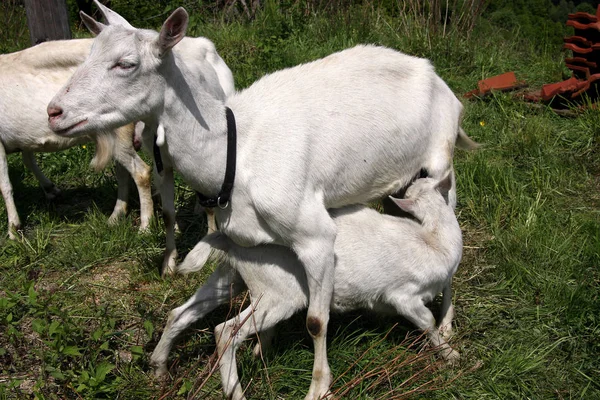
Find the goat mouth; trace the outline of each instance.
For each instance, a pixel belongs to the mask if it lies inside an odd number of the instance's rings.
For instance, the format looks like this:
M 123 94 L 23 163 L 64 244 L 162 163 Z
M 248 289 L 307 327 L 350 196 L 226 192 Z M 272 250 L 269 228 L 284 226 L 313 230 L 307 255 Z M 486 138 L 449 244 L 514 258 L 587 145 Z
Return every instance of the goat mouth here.
M 79 127 L 83 126 L 88 123 L 88 122 L 87 118 L 83 120 L 78 122 L 64 129 L 58 130 L 55 131 L 55 133 L 62 136 L 66 136 L 72 133 L 72 131 Z

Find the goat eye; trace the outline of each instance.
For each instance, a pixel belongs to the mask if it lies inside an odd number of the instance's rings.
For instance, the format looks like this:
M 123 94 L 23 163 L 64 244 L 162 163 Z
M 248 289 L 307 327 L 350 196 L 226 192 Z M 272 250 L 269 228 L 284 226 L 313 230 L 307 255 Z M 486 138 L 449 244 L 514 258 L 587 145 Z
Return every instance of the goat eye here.
M 113 67 L 113 68 L 117 68 L 123 70 L 130 70 L 137 66 L 136 65 L 136 64 L 132 62 L 123 60 L 119 60 Z

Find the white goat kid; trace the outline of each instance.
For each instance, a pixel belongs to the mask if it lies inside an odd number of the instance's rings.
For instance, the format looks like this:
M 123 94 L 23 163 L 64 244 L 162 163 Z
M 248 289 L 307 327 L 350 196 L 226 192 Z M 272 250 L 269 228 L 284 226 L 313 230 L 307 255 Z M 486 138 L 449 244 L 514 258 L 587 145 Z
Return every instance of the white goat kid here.
M 208 39 L 201 37 L 193 38 L 185 37 L 175 46 L 174 50 L 185 64 L 190 75 L 201 81 L 207 93 L 216 99 L 223 101 L 235 91 L 233 74 L 216 50 L 214 44 Z M 166 234 L 166 247 L 163 264 L 161 271 L 171 271 L 175 264 L 177 256 L 175 240 L 175 216 L 174 195 L 173 164 L 168 153 L 162 148 L 160 154 L 161 171 L 157 171 L 157 160 L 154 160 L 154 172 L 155 182 L 161 196 L 162 208 L 164 218 Z M 141 141 L 146 152 L 154 157 L 154 146 L 155 140 L 164 140 L 164 138 L 156 138 L 158 125 L 154 124 L 147 125 L 143 122 L 137 122 L 135 142 Z M 119 25 L 134 29 L 125 19 L 99 2 L 94 0 L 109 25 Z M 205 209 L 207 216 L 208 232 L 214 232 L 216 228 L 214 214 L 211 209 Z M 85 13 L 81 13 L 82 20 L 89 27 L 91 32 L 95 34 L 100 33 L 94 27 L 96 21 L 88 17 Z M 201 208 L 197 202 L 196 212 L 201 212 Z
M 456 361 L 460 355 L 449 346 L 444 338 L 450 335 L 453 316 L 451 281 L 461 259 L 462 251 L 462 234 L 452 208 L 444 199 L 451 187 L 450 177 L 440 183 L 430 178 L 419 179 L 408 188 L 405 199 L 393 199 L 399 206 L 418 220 L 383 215 L 364 206 L 352 206 L 330 211 L 337 228 L 335 247 L 336 264 L 334 290 L 331 309 L 340 312 L 363 308 L 379 312 L 391 312 L 404 316 L 420 329 L 427 332 L 433 346 L 439 347 L 442 357 L 450 361 Z M 244 399 L 243 389 L 238 378 L 235 355 L 237 349 L 248 336 L 263 331 L 270 332 L 277 323 L 306 308 L 308 301 L 308 287 L 305 273 L 295 254 L 282 246 L 268 245 L 246 248 L 239 246 L 222 234 L 216 233 L 205 237 L 188 255 L 176 272 L 187 273 L 201 269 L 208 258 L 219 262 L 216 270 L 190 300 L 171 312 L 161 339 L 151 357 L 151 362 L 158 377 L 167 374 L 167 358 L 173 342 L 180 332 L 218 306 L 229 301 L 231 294 L 238 294 L 247 287 L 250 294 L 250 305 L 236 317 L 216 327 L 215 332 L 224 392 L 228 398 Z M 442 290 L 443 296 L 438 327 L 430 310 L 426 306 Z
M 89 18 L 87 26 L 99 33 L 90 56 L 48 106 L 49 124 L 54 131 L 67 136 L 78 136 L 95 129 L 105 129 L 139 119 L 163 133 L 161 153 L 169 155 L 174 167 L 194 189 L 208 196 L 217 194 L 223 182 L 227 149 L 227 106 L 235 113 L 238 134 L 235 184 L 229 204 L 215 210 L 220 230 L 239 245 L 248 246 L 270 243 L 282 244 L 294 250 L 305 269 L 309 288 L 307 327 L 314 341 L 315 357 L 313 376 L 307 399 L 317 399 L 327 393 L 331 378 L 326 352 L 326 334 L 334 277 L 334 245 L 337 229 L 327 209 L 374 200 L 406 186 L 422 168 L 437 180 L 448 174 L 452 175 L 451 204 L 455 203 L 452 157 L 455 144 L 472 143 L 458 127 L 462 105 L 426 60 L 413 57 L 383 47 L 359 46 L 307 64 L 277 72 L 262 78 L 250 87 L 229 97 L 225 104 L 208 93 L 203 82 L 194 77 L 171 49 L 185 34 L 189 15 L 180 7 L 164 23 L 160 33 L 133 28 L 129 25 L 103 25 Z
M 57 136 L 48 126 L 46 109 L 47 104 L 89 54 L 92 39 L 75 40 L 46 42 L 19 52 L 0 55 L 0 113 L 2 120 L 0 127 L 0 186 L 8 215 L 9 237 L 14 240 L 16 231 L 20 226 L 20 219 L 14 202 L 12 185 L 9 179 L 7 155 L 13 152 L 21 151 L 24 165 L 34 173 L 48 199 L 53 198 L 61 192 L 40 170 L 35 159 L 35 152 L 51 152 L 63 150 L 80 144 L 95 141 L 97 145 L 92 165 L 97 170 L 103 168 L 114 154 L 116 161 L 116 176 L 118 184 L 118 198 L 108 222 L 114 222 L 122 215 L 126 213 L 129 190 L 128 173 L 132 176 L 138 189 L 140 200 L 140 229 L 144 230 L 148 227 L 153 211 L 150 187 L 150 169 L 137 154 L 132 146 L 133 124 L 113 128 L 114 132 L 91 132 L 87 135 L 72 138 Z

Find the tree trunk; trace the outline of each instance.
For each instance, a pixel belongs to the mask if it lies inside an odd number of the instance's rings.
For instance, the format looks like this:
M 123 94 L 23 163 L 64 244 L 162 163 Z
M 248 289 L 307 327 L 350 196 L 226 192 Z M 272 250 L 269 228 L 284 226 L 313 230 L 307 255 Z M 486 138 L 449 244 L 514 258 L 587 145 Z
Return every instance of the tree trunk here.
M 66 4 L 65 0 L 24 0 L 30 34 L 30 42 L 34 45 L 50 40 L 72 39 L 69 23 Z

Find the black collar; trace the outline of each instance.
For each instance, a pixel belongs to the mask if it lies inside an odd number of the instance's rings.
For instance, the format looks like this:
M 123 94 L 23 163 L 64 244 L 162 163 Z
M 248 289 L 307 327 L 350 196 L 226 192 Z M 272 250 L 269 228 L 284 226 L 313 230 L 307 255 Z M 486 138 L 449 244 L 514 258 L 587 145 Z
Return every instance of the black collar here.
M 200 204 L 204 207 L 212 208 L 217 206 L 223 209 L 227 208 L 230 200 L 235 178 L 236 162 L 236 141 L 237 137 L 235 117 L 232 111 L 229 107 L 225 107 L 227 123 L 227 156 L 225 176 L 221 189 L 216 197 L 207 197 L 197 191 L 196 193 Z
M 227 162 L 224 180 L 220 192 L 214 197 L 205 197 L 201 192 L 196 191 L 199 203 L 204 207 L 212 208 L 217 206 L 224 209 L 228 206 L 233 188 L 235 178 L 236 162 L 236 143 L 237 135 L 235 119 L 233 112 L 229 107 L 225 107 L 227 123 Z M 154 147 L 154 154 L 155 164 L 158 172 L 161 173 L 163 169 L 163 165 L 159 147 L 158 147 L 155 136 Z

